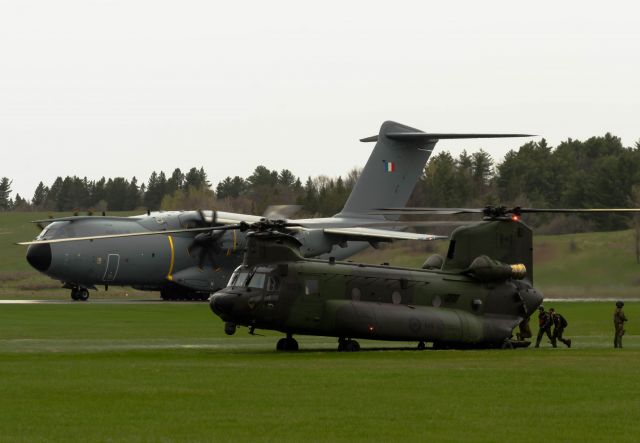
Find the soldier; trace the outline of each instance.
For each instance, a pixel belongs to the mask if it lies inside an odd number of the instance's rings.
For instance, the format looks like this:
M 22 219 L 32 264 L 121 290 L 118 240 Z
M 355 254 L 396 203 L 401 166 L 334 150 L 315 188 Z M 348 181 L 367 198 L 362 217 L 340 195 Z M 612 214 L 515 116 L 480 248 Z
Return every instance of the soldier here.
M 563 339 L 563 333 L 568 324 L 566 320 L 561 314 L 557 313 L 553 307 L 549 311 L 554 327 L 552 342 L 553 348 L 557 347 L 557 342 L 558 340 L 565 344 L 569 349 L 571 346 L 571 339 Z
M 614 318 L 615 335 L 614 340 L 614 348 L 622 348 L 622 337 L 625 332 L 624 328 L 624 324 L 627 320 L 622 308 L 623 308 L 624 304 L 621 300 L 616 302 L 616 307 L 613 318 Z
M 530 318 L 528 317 L 527 317 L 520 322 L 518 328 L 519 326 L 519 331 L 516 335 L 518 341 L 522 341 L 528 338 L 532 338 L 531 328 L 530 330 L 529 322 Z
M 550 314 L 543 309 L 545 308 L 541 305 L 538 309 L 539 309 L 539 331 L 538 333 L 535 347 L 538 348 L 541 340 L 544 333 L 546 333 L 549 339 L 553 344 L 553 339 L 551 333 L 552 320 Z

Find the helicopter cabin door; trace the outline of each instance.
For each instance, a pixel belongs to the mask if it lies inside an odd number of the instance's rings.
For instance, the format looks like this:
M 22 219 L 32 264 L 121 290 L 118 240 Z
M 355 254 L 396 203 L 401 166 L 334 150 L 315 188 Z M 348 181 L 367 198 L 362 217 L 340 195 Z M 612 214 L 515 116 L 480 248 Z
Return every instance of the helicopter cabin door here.
M 312 331 L 316 330 L 320 323 L 324 309 L 324 301 L 320 294 L 320 281 L 319 276 L 313 275 L 309 275 L 302 281 L 301 294 L 296 300 L 291 309 L 289 317 L 289 325 L 297 328 Z
M 114 281 L 118 272 L 120 256 L 119 254 L 109 254 L 107 258 L 107 263 L 105 273 L 102 280 L 106 282 L 110 281 Z

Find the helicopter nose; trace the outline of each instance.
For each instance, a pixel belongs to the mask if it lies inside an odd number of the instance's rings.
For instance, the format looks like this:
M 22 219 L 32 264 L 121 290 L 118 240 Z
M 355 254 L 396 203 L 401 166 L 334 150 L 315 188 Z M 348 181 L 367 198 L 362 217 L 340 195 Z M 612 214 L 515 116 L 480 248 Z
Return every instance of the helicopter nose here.
M 40 271 L 45 272 L 49 268 L 51 264 L 52 258 L 51 248 L 49 244 L 36 244 L 30 245 L 27 250 L 26 257 L 31 266 Z
M 220 316 L 226 314 L 231 314 L 233 310 L 234 301 L 235 295 L 227 294 L 221 294 L 219 293 L 212 296 L 210 302 L 210 307 L 212 311 L 216 314 Z

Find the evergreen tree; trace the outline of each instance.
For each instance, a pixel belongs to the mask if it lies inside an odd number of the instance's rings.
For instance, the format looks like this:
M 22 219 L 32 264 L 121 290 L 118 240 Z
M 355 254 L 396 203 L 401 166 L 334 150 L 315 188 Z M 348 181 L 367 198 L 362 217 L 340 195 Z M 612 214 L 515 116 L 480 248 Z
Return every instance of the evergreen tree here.
M 192 188 L 197 190 L 202 189 L 207 189 L 210 187 L 210 183 L 208 182 L 206 173 L 202 167 L 199 170 L 194 167 L 189 170 L 189 171 L 186 175 L 184 181 L 184 188 L 188 189 Z
M 11 209 L 13 203 L 10 197 L 11 193 L 11 188 L 12 180 L 6 177 L 2 177 L 0 180 L 0 210 L 7 210 Z
M 40 181 L 34 193 L 32 200 L 32 205 L 37 208 L 39 208 L 43 206 L 46 200 L 47 195 L 49 188 L 45 186 L 42 181 Z
M 126 203 L 126 196 L 130 187 L 130 183 L 123 177 L 116 177 L 116 178 L 108 180 L 105 186 L 106 200 L 108 209 L 112 211 L 121 211 L 127 209 L 125 205 Z
M 227 177 L 217 185 L 216 190 L 216 195 L 218 199 L 232 198 L 236 198 L 246 191 L 247 184 L 246 184 L 245 180 L 238 176 L 233 177 L 235 178 Z
M 163 188 L 163 195 L 172 195 L 176 191 L 182 189 L 185 181 L 185 176 L 179 168 L 176 168 L 173 172 L 170 178 L 166 180 L 166 184 Z M 164 176 L 163 172 L 160 173 Z
M 125 196 L 125 200 L 123 205 L 125 210 L 133 210 L 137 208 L 140 203 L 140 199 L 139 190 L 136 177 L 134 176 L 128 186 L 127 191 Z

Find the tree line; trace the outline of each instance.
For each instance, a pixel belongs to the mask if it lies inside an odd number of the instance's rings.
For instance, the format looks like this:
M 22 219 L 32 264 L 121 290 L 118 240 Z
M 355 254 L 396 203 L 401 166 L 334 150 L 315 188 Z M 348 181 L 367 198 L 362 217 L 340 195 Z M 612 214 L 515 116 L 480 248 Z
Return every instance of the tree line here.
M 529 142 L 507 153 L 503 160 L 498 163 L 483 149 L 470 153 L 464 150 L 457 158 L 442 150 L 430 159 L 408 205 L 439 207 L 481 206 L 495 204 L 543 207 L 623 207 L 640 206 L 640 141 L 633 147 L 624 147 L 620 138 L 608 134 L 583 141 L 569 139 L 552 148 L 545 140 Z M 295 204 L 302 206 L 302 214 L 310 216 L 330 216 L 340 211 L 361 171 L 355 169 L 338 178 L 325 176 L 309 177 L 303 182 L 290 169 L 272 170 L 258 165 L 249 177 L 227 177 L 212 187 L 203 168 L 194 167 L 184 174 L 178 167 L 169 176 L 163 171 L 153 172 L 146 183 L 139 183 L 135 176 L 130 179 L 122 177 L 94 180 L 75 176 L 59 177 L 49 186 L 40 181 L 30 201 L 18 195 L 11 200 L 11 180 L 5 176 L 0 181 L 0 210 L 103 211 L 214 208 L 222 210 L 260 214 L 270 205 Z M 610 215 L 599 218 L 589 229 L 618 229 L 628 225 L 628 217 Z M 585 219 L 539 216 L 533 218 L 535 224 L 564 223 L 574 226 Z

